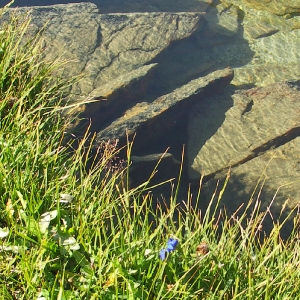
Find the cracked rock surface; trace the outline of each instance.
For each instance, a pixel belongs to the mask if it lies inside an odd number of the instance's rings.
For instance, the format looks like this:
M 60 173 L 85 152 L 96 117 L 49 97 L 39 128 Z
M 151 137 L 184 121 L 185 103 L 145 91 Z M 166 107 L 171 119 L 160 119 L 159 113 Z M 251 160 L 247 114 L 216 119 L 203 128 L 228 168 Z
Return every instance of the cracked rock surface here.
M 275 220 L 278 216 L 284 202 L 290 208 L 295 207 L 299 202 L 300 166 L 300 86 L 298 81 L 288 83 L 278 83 L 261 88 L 255 88 L 234 93 L 229 91 L 218 96 L 211 97 L 204 103 L 198 103 L 190 114 L 188 155 L 189 163 L 189 174 L 191 178 L 199 180 L 200 175 L 208 175 L 211 179 L 204 185 L 208 199 L 215 189 L 217 181 L 223 182 L 230 168 L 230 177 L 225 192 L 222 197 L 222 204 L 228 208 L 228 213 L 233 213 L 239 206 L 248 202 L 251 198 L 260 200 L 262 210 L 272 203 L 272 212 Z M 213 121 L 218 119 L 218 124 Z
M 67 77 L 84 73 L 84 77 L 73 88 L 73 93 L 80 95 L 89 95 L 93 90 L 123 74 L 138 68 L 150 62 L 173 42 L 186 38 L 202 26 L 203 13 L 161 13 L 157 12 L 149 13 L 121 13 L 101 14 L 95 4 L 89 3 L 75 3 L 77 4 L 59 5 L 29 8 L 20 8 L 21 13 L 30 9 L 32 20 L 31 30 L 36 32 L 47 23 L 44 34 L 45 42 L 45 56 L 50 59 L 60 55 L 70 61 L 63 74 Z
M 190 115 L 190 137 L 189 142 L 190 152 L 191 177 L 197 176 L 196 174 L 212 175 L 230 167 L 234 167 L 262 154 L 266 151 L 281 144 L 288 142 L 300 133 L 300 92 L 298 86 L 286 83 L 278 83 L 262 88 L 256 88 L 238 92 L 232 95 L 228 94 L 213 97 L 204 103 L 197 104 Z M 218 128 L 210 127 L 210 123 L 217 119 L 219 124 Z M 196 149 L 201 149 L 196 155 Z M 228 105 L 228 109 L 223 106 Z

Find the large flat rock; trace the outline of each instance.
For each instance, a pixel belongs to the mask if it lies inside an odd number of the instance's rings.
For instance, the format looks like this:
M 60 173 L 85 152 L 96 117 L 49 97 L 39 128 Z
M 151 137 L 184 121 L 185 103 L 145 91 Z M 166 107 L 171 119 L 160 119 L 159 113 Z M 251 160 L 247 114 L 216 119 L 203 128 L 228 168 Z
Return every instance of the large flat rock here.
M 300 134 L 300 119 L 299 115 L 300 107 L 300 95 L 299 86 L 286 83 L 278 83 L 262 88 L 256 88 L 236 93 L 234 95 L 226 94 L 206 100 L 206 104 L 199 103 L 192 111 L 190 117 L 190 128 L 189 152 L 190 178 L 196 178 L 201 175 L 213 175 L 221 171 L 244 163 L 272 148 L 283 144 Z M 197 154 L 197 149 L 200 149 Z
M 149 63 L 174 42 L 188 37 L 201 28 L 204 20 L 203 13 L 172 13 L 164 12 L 142 13 L 123 13 L 101 14 L 95 4 L 87 3 L 78 3 L 74 4 L 46 6 L 28 8 L 24 7 L 17 9 L 20 13 L 29 11 L 32 19 L 31 31 L 36 32 L 46 25 L 44 32 L 45 44 L 45 55 L 49 60 L 60 55 L 65 59 L 71 60 L 65 69 L 63 75 L 67 77 L 82 74 L 82 78 L 78 84 L 74 85 L 72 93 L 83 95 L 88 95 L 95 89 L 119 76 Z
M 180 73 L 181 84 L 199 76 L 204 76 L 203 72 L 230 67 L 235 70 L 235 77 L 232 83 L 237 86 L 263 86 L 277 82 L 295 79 L 300 76 L 299 62 L 300 56 L 300 6 L 298 0 L 276 0 L 272 1 L 242 0 L 198 1 L 194 0 L 184 1 L 134 0 L 126 1 L 116 0 L 106 1 L 94 0 L 95 4 L 85 3 L 36 7 L 31 8 L 35 31 L 48 23 L 45 33 L 47 49 L 47 54 L 50 58 L 63 53 L 65 57 L 73 61 L 65 71 L 65 76 L 82 73 L 86 76 L 73 89 L 74 93 L 87 95 L 94 89 L 118 76 L 155 60 L 162 54 L 165 61 L 171 56 L 173 57 L 165 65 L 171 66 L 169 72 L 163 72 L 170 67 L 164 66 L 160 71 L 160 78 L 168 78 L 172 74 Z M 65 0 L 25 1 L 19 0 L 19 5 L 42 5 L 68 2 Z M 193 38 L 174 52 L 167 52 L 171 48 L 176 48 L 174 42 L 186 40 L 189 36 Z M 173 84 L 173 79 L 161 81 L 169 85 Z M 22 7 L 20 11 L 29 10 Z

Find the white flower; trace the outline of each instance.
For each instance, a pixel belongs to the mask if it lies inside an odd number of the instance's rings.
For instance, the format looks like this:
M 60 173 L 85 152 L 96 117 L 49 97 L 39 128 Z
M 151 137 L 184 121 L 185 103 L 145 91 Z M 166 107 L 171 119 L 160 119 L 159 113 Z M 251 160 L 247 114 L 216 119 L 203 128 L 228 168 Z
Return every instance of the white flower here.
M 45 233 L 47 230 L 49 226 L 51 220 L 55 219 L 57 215 L 57 210 L 52 211 L 48 212 L 47 212 L 41 215 L 41 218 L 39 222 L 39 226 L 41 233 Z
M 60 194 L 61 199 L 58 201 L 61 203 L 69 203 L 73 202 L 74 198 L 72 195 L 68 194 Z
M 9 229 L 7 228 L 1 228 L 0 226 L 0 238 L 4 238 L 4 237 L 8 236 L 9 232 Z
M 146 249 L 144 255 L 147 256 L 153 251 L 150 249 Z

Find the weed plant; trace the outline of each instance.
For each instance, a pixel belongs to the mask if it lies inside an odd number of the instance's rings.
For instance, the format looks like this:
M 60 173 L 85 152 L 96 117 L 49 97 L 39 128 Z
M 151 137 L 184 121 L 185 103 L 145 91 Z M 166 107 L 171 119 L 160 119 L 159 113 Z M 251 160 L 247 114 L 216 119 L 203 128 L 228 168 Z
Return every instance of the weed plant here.
M 300 257 L 298 231 L 299 214 L 294 218 L 295 228 L 288 240 L 284 242 L 280 237 L 281 224 L 275 223 L 270 235 L 261 237 L 261 221 L 267 213 L 259 213 L 259 199 L 255 204 L 254 209 L 247 214 L 227 216 L 225 212 L 218 208 L 226 183 L 220 193 L 215 193 L 205 213 L 191 206 L 191 193 L 186 194 L 185 209 L 178 210 L 177 201 L 177 186 L 166 208 L 162 204 L 153 209 L 149 181 L 132 190 L 128 185 L 128 169 L 130 158 L 131 143 L 127 144 L 128 164 L 115 166 L 114 159 L 119 155 L 116 143 L 109 141 L 99 146 L 97 154 L 93 155 L 92 138 L 88 133 L 78 141 L 76 150 L 71 143 L 62 144 L 68 123 L 61 113 L 67 106 L 62 101 L 70 83 L 57 80 L 57 71 L 65 66 L 58 60 L 51 63 L 43 61 L 40 34 L 28 39 L 26 35 L 30 20 L 26 16 L 21 18 L 11 15 L 10 22 L 1 24 L 0 43 L 0 251 L 0 299 L 136 299 L 300 299 Z M 201 201 L 200 190 L 196 201 Z M 2 8 L 2 16 L 8 8 Z

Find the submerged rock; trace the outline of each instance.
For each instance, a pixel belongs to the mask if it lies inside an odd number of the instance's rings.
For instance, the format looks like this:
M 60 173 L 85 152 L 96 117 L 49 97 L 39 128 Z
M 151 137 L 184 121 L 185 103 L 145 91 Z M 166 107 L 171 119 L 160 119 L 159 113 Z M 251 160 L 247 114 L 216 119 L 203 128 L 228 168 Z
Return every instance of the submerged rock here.
M 73 112 L 68 112 L 79 116 L 78 120 L 78 124 L 74 127 L 73 131 L 79 131 L 84 132 L 89 125 L 91 126 L 90 130 L 93 132 L 97 132 L 104 128 L 105 128 L 107 122 L 111 121 L 119 117 L 131 106 L 135 104 L 143 97 L 154 75 L 154 69 L 157 64 L 148 64 L 150 65 L 143 66 L 132 71 L 124 74 L 92 91 L 88 97 L 83 97 L 80 105 L 74 107 Z M 90 103 L 81 104 L 85 102 L 85 101 Z
M 149 180 L 151 185 L 161 183 L 165 181 L 170 180 L 174 181 L 178 180 L 178 176 L 180 168 L 180 162 L 175 159 L 172 154 L 168 153 L 160 153 L 143 156 L 131 156 L 131 164 L 129 173 L 131 181 L 131 187 L 136 187 L 148 181 Z
M 227 208 L 227 212 L 231 214 L 242 205 L 246 207 L 250 199 L 261 201 L 260 208 L 264 210 L 271 204 L 271 211 L 275 219 L 279 217 L 281 209 L 284 203 L 288 209 L 282 216 L 286 216 L 299 202 L 300 166 L 300 120 L 299 116 L 300 108 L 300 85 L 296 82 L 278 83 L 262 88 L 256 88 L 234 93 L 229 91 L 221 95 L 208 98 L 205 103 L 198 103 L 190 115 L 190 134 L 188 158 L 190 167 L 189 172 L 190 177 L 197 182 L 201 175 L 207 175 L 209 180 L 204 188 L 208 198 L 212 195 L 218 181 L 224 182 L 229 169 L 230 177 L 221 202 Z M 268 227 L 272 223 L 269 218 Z M 212 120 L 218 120 L 217 124 Z M 196 152 L 200 147 L 200 152 Z
M 176 122 L 180 122 L 180 117 L 194 104 L 199 101 L 203 101 L 204 97 L 215 93 L 230 83 L 233 77 L 233 72 L 230 68 L 222 70 L 216 71 L 206 76 L 194 80 L 166 95 L 161 96 L 151 103 L 143 102 L 138 104 L 126 111 L 124 115 L 113 122 L 97 134 L 97 140 L 119 139 L 122 144 L 126 143 L 127 137 L 131 140 L 135 136 L 134 148 L 145 148 L 150 147 L 156 140 L 165 135 L 173 127 Z
M 241 87 L 265 86 L 277 82 L 296 79 L 300 76 L 299 59 L 300 61 L 300 6 L 299 1 L 295 0 L 286 1 L 282 0 L 265 1 L 255 0 L 221 0 L 207 9 L 206 18 L 208 22 L 207 30 L 210 35 L 212 40 L 217 38 L 220 42 L 220 35 L 230 37 L 222 43 L 215 44 L 211 51 L 210 56 L 220 64 L 224 65 L 226 64 L 234 68 L 235 74 L 232 84 Z
M 271 0 L 273 1 L 267 0 L 232 0 L 231 2 L 237 4 L 235 5 L 240 5 L 247 6 L 251 8 L 263 11 L 263 10 L 268 11 L 276 15 L 284 15 L 288 14 L 299 13 L 300 9 L 300 4 L 298 0 Z
M 272 204 L 272 211 L 279 213 L 285 201 L 288 208 L 293 208 L 299 204 L 300 165 L 300 136 L 297 136 L 279 147 L 271 149 L 252 159 L 242 164 L 232 168 L 230 172 L 230 178 L 228 182 L 222 203 L 232 211 L 236 210 L 241 203 L 246 202 L 251 198 L 261 200 L 261 209 L 266 210 L 267 206 Z M 216 175 L 215 180 L 220 180 L 224 179 L 224 173 Z M 234 194 L 234 201 L 231 199 Z
M 239 165 L 253 158 L 258 156 L 262 153 L 289 141 L 299 134 L 300 136 L 300 120 L 299 115 L 300 105 L 299 101 L 300 95 L 300 91 L 292 85 L 287 83 L 278 83 L 262 88 L 256 88 L 245 91 L 237 92 L 231 96 L 227 94 L 232 100 L 228 99 L 224 99 L 225 95 L 217 96 L 209 100 L 204 104 L 198 103 L 190 114 L 190 140 L 189 147 L 191 152 L 195 149 L 201 149 L 195 156 L 189 156 L 191 169 L 190 175 L 192 178 L 198 174 L 212 175 L 225 169 Z M 223 115 L 223 121 L 218 128 L 209 128 L 209 124 L 213 116 L 217 119 L 217 114 Z M 232 107 L 222 111 L 222 103 L 218 106 L 219 102 L 229 102 L 232 101 Z M 202 129 L 205 129 L 206 133 L 200 134 Z
M 32 19 L 30 32 L 35 33 L 45 26 L 43 34 L 46 59 L 51 60 L 60 55 L 71 62 L 63 70 L 63 77 L 80 76 L 80 80 L 71 87 L 73 113 L 79 117 L 70 131 L 81 130 L 91 122 L 91 130 L 97 133 L 97 143 L 110 139 L 119 139 L 121 145 L 135 136 L 135 141 L 132 149 L 139 149 L 141 157 L 133 159 L 132 172 L 136 186 L 145 178 L 159 158 L 159 153 L 168 149 L 171 139 L 174 146 L 171 151 L 180 152 L 184 143 L 188 142 L 188 180 L 197 181 L 202 174 L 209 180 L 206 185 L 210 197 L 217 180 L 224 180 L 227 170 L 231 167 L 231 176 L 222 200 L 233 212 L 237 206 L 258 195 L 251 192 L 256 189 L 265 208 L 272 201 L 277 211 L 288 198 L 291 207 L 299 201 L 299 192 L 297 188 L 299 181 L 300 92 L 297 83 L 276 83 L 300 79 L 300 5 L 297 0 L 227 0 L 213 1 L 145 0 L 135 1 L 107 0 L 94 2 L 98 4 L 84 3 L 15 9 L 19 13 L 29 12 Z M 164 156 L 161 178 L 176 177 L 177 157 L 173 152 Z M 225 88 L 222 95 L 215 94 L 230 82 L 237 88 L 263 87 L 236 92 L 230 87 Z M 263 191 L 256 187 L 261 181 L 264 186 Z M 53 3 L 61 0 L 49 0 L 42 3 Z M 89 100 L 97 100 L 91 103 L 83 103 Z M 160 12 L 170 10 L 179 12 Z M 168 176 L 167 170 L 173 173 Z M 146 173 L 146 165 L 150 166 Z

